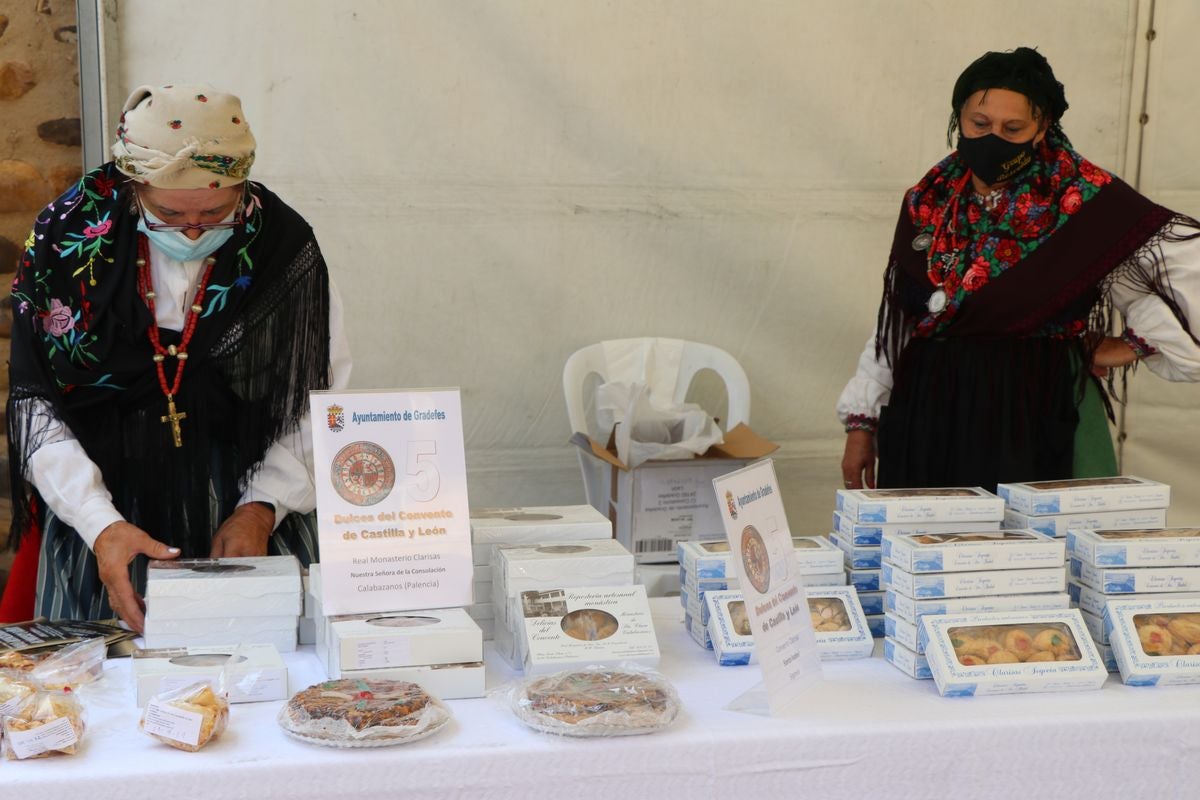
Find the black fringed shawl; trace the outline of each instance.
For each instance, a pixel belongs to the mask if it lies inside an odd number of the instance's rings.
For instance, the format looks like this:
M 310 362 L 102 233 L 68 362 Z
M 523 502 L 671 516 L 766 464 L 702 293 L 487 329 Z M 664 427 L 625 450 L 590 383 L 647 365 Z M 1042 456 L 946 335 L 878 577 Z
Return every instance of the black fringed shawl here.
M 13 285 L 13 325 L 8 423 L 13 506 L 13 544 L 32 521 L 33 488 L 25 478 L 29 459 L 53 430 L 51 414 L 65 424 L 98 466 L 118 512 L 159 540 L 182 548 L 185 556 L 207 556 L 211 533 L 220 522 L 210 505 L 210 487 L 231 508 L 273 441 L 296 427 L 307 410 L 308 390 L 329 387 L 329 293 L 326 267 L 309 225 L 294 211 L 260 184 L 246 184 L 246 221 L 220 249 L 206 290 L 176 405 L 187 417 L 182 423 L 183 448 L 174 447 L 169 426 L 161 422 L 167 406 L 153 363 L 147 329 L 154 321 L 136 287 L 137 221 L 123 177 L 109 164 L 91 172 L 41 213 L 29 238 Z M 163 346 L 179 341 L 178 332 L 161 330 Z M 172 382 L 175 363 L 168 357 L 165 377 Z

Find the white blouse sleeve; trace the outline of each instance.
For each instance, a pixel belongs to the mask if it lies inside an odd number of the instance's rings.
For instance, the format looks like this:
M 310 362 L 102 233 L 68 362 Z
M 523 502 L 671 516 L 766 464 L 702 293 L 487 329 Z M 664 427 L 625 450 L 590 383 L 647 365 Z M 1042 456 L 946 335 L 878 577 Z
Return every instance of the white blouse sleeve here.
M 1200 381 L 1200 348 L 1183 328 L 1165 303 L 1157 296 L 1119 281 L 1110 289 L 1114 306 L 1123 313 L 1128 330 L 1127 336 L 1133 336 L 1156 352 L 1142 359 L 1146 366 L 1159 377 L 1172 381 Z M 1186 241 L 1162 241 L 1160 250 L 1170 287 L 1194 334 L 1200 339 L 1200 269 L 1200 236 Z
M 859 357 L 856 373 L 846 385 L 837 403 L 837 416 L 844 426 L 850 421 L 865 423 L 867 428 L 873 428 L 878 419 L 881 407 L 887 403 L 893 385 L 891 368 L 883 355 L 876 357 L 875 346 L 876 338 L 874 332 L 868 339 Z

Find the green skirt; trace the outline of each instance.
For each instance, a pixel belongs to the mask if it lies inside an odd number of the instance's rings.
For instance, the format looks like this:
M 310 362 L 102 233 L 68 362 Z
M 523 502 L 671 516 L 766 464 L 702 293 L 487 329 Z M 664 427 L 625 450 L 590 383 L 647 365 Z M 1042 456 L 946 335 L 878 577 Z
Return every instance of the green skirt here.
M 1107 477 L 1119 474 L 1116 456 L 1105 406 L 1096 382 L 1089 380 L 1082 400 L 1078 407 L 1079 419 L 1074 438 L 1073 476 L 1077 478 Z

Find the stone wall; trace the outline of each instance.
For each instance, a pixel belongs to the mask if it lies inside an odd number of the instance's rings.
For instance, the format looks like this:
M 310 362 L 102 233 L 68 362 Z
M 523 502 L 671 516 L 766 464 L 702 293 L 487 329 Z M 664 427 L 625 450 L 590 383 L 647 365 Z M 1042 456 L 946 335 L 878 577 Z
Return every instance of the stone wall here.
M 0 294 L 0 358 L 5 366 L 0 371 L 0 399 L 7 398 L 9 339 L 11 328 L 11 312 L 7 296 L 13 273 L 37 211 L 76 180 L 81 172 L 79 75 L 75 3 L 71 0 L 9 0 L 0 5 Z M 0 476 L 0 591 L 11 559 L 6 544 L 10 513 L 5 441 L 0 440 L 0 458 L 4 459 Z M 0 423 L 4 411 L 0 404 Z

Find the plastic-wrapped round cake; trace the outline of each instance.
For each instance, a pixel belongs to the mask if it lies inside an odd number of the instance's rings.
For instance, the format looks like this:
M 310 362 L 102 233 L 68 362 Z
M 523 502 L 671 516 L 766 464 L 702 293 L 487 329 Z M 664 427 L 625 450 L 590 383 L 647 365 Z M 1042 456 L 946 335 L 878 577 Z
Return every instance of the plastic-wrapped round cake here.
M 513 710 L 525 724 L 539 731 L 572 736 L 612 736 L 650 733 L 666 728 L 677 718 L 680 705 L 676 692 L 666 680 L 655 674 L 631 671 L 593 668 L 567 671 L 531 679 L 517 686 L 511 694 Z
M 281 710 L 278 721 L 286 733 L 303 741 L 332 747 L 371 747 L 401 744 L 427 736 L 437 731 L 449 721 L 450 713 L 442 704 L 414 683 L 390 680 L 341 679 L 322 682 L 296 693 Z

